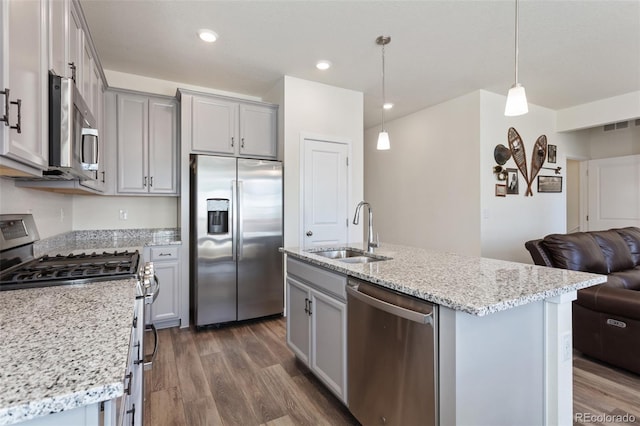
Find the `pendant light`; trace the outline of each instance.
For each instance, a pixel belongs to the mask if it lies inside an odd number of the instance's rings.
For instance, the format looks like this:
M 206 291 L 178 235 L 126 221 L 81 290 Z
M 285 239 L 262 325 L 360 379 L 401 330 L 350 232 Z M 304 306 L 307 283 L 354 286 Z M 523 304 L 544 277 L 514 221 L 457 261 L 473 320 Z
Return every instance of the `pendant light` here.
M 386 99 L 385 95 L 385 45 L 389 44 L 391 40 L 390 36 L 379 36 L 376 40 L 377 44 L 382 46 L 382 96 L 383 100 L 382 105 L 382 124 L 381 131 L 378 136 L 377 147 L 378 150 L 390 150 L 390 143 L 389 136 L 384 127 L 384 120 Z
M 525 90 L 518 80 L 518 68 L 519 46 L 519 4 L 518 0 L 515 0 L 515 82 L 508 92 L 504 115 L 507 116 L 517 116 L 525 114 L 528 112 L 528 107 Z

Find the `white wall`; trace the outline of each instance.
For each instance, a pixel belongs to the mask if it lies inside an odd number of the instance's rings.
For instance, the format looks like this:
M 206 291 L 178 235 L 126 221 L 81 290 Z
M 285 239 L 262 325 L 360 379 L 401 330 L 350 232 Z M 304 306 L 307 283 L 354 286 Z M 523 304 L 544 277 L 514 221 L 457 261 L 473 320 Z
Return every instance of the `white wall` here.
M 557 111 L 557 131 L 569 131 L 594 127 L 609 123 L 613 123 L 626 120 L 640 118 L 640 91 L 636 91 L 618 96 L 604 99 L 585 104 L 575 106 Z
M 0 178 L 0 214 L 15 214 L 32 213 L 41 239 L 47 238 L 52 236 L 71 231 L 74 214 L 72 206 L 73 195 L 61 194 L 25 188 L 17 188 L 12 180 L 7 178 Z
M 77 196 L 73 197 L 73 230 L 114 229 L 159 228 L 173 228 L 178 226 L 178 197 L 139 197 L 87 196 Z M 119 220 L 119 213 L 121 209 L 127 211 L 127 220 Z
M 284 241 L 286 246 L 298 246 L 300 234 L 300 182 L 300 139 L 302 132 L 311 134 L 350 139 L 352 159 L 350 163 L 351 183 L 351 197 L 350 214 L 354 213 L 356 205 L 363 197 L 363 93 L 287 76 L 285 76 L 282 86 L 284 103 L 280 105 L 280 113 L 283 117 L 282 131 L 284 147 Z M 349 242 L 362 242 L 362 227 L 351 225 L 349 229 Z M 273 92 L 270 97 L 278 97 Z
M 590 159 L 598 159 L 640 154 L 640 126 L 636 126 L 632 120 L 626 129 L 617 129 L 609 131 L 604 131 L 603 126 L 590 129 L 586 131 L 586 136 L 588 140 Z
M 108 82 L 109 87 L 113 87 L 169 96 L 175 96 L 178 88 L 182 88 L 197 91 L 251 100 L 261 101 L 259 97 L 252 96 L 205 87 L 198 86 L 177 82 L 164 80 L 138 75 L 109 70 L 104 69 L 104 72 Z
M 378 151 L 375 147 L 380 126 L 365 130 L 365 199 L 370 202 L 374 210 L 374 224 L 381 241 L 471 255 L 480 255 L 480 199 L 479 192 L 480 120 L 480 92 L 475 92 L 386 123 L 392 148 L 388 151 Z
M 574 141 L 575 136 L 556 132 L 556 111 L 529 104 L 529 114 L 516 117 L 504 117 L 505 96 L 481 90 L 481 152 L 480 163 L 481 177 L 480 181 L 482 226 L 481 238 L 482 244 L 481 256 L 485 257 L 532 263 L 531 258 L 523 244 L 528 240 L 539 238 L 551 233 L 566 233 L 566 182 L 563 182 L 563 193 L 537 193 L 537 180 L 532 184 L 533 196 L 525 197 L 526 185 L 524 178 L 519 174 L 519 194 L 502 197 L 495 197 L 495 184 L 498 183 L 492 171 L 495 162 L 493 154 L 494 148 L 498 143 L 508 146 L 507 134 L 509 127 L 514 127 L 522 137 L 525 147 L 528 170 L 530 171 L 532 148 L 539 135 L 546 135 L 548 144 L 557 145 L 557 161 L 556 165 L 545 163 L 545 167 L 562 166 L 562 177 L 566 179 L 566 164 L 567 146 Z M 503 167 L 516 168 L 514 160 L 510 159 Z M 542 169 L 539 175 L 555 175 L 553 171 Z

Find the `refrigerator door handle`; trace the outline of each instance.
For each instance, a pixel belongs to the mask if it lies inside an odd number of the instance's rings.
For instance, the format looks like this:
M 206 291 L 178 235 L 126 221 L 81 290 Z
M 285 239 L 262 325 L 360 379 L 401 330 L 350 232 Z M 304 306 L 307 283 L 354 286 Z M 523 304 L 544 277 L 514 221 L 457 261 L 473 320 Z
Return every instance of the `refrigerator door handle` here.
M 236 250 L 237 252 L 236 233 L 237 220 L 238 204 L 238 200 L 237 181 L 232 179 L 231 184 L 232 196 L 231 205 L 232 213 L 231 222 L 232 220 L 231 226 L 232 258 L 233 262 L 237 260 Z
M 237 197 L 238 201 L 237 205 L 238 217 L 238 233 L 237 231 L 238 237 L 238 257 L 237 255 L 238 260 L 242 260 L 243 254 L 243 210 L 240 206 L 243 200 L 243 181 L 238 179 L 237 186 Z

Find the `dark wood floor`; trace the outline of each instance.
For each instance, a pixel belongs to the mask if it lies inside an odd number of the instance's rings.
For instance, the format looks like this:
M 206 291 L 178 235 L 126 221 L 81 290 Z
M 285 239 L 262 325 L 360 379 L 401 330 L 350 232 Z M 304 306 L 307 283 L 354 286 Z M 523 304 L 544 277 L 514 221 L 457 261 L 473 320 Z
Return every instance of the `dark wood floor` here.
M 183 330 L 176 328 L 159 331 L 159 351 L 153 370 L 145 372 L 145 426 L 252 425 L 357 425 L 356 421 L 344 407 L 294 356 L 285 344 L 285 319 L 279 318 L 203 331 Z M 574 357 L 574 425 L 588 425 L 640 424 L 640 376 L 605 366 L 576 353 Z M 632 415 L 635 420 L 625 423 L 624 414 Z M 620 422 L 611 422 L 615 417 L 603 418 L 604 415 L 619 416 Z

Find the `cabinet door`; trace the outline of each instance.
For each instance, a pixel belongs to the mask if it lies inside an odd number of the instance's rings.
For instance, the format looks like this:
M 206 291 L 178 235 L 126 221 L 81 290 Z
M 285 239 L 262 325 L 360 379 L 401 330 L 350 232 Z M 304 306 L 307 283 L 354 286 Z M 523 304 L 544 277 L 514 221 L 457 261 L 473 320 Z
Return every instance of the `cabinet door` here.
M 308 364 L 309 362 L 310 337 L 310 326 L 309 317 L 307 313 L 308 302 L 310 299 L 309 288 L 305 285 L 290 277 L 287 277 L 287 300 L 286 304 L 287 314 L 287 344 L 300 360 Z
M 232 155 L 236 153 L 239 142 L 237 132 L 238 103 L 215 98 L 193 96 L 192 101 L 192 136 L 191 147 L 194 152 L 227 154 Z
M 49 7 L 49 67 L 56 75 L 63 76 L 68 76 L 68 32 L 69 0 L 48 1 Z
M 170 100 L 150 98 L 149 103 L 149 192 L 161 194 L 177 194 L 177 168 L 178 164 L 177 157 L 177 106 L 175 101 Z
M 68 22 L 69 26 L 68 43 L 68 54 L 69 66 L 76 69 L 75 71 L 71 68 L 66 76 L 71 77 L 75 75 L 75 82 L 78 89 L 82 94 L 82 59 L 83 55 L 82 42 L 83 32 L 80 20 L 72 2 L 69 8 L 69 18 Z
M 249 104 L 240 104 L 240 144 L 239 151 L 241 155 L 264 158 L 267 157 L 276 158 L 277 134 L 277 109 L 274 107 Z
M 310 367 L 327 386 L 346 403 L 346 307 L 345 303 L 313 290 L 311 290 L 311 333 L 312 337 L 311 344 L 311 356 Z
M 179 318 L 178 305 L 179 273 L 179 262 L 154 262 L 154 270 L 160 285 L 160 292 L 156 300 L 151 306 L 151 322 L 155 323 L 170 320 L 174 320 Z
M 9 88 L 9 106 L 8 119 L 10 126 L 19 126 L 19 131 L 0 122 L 0 154 L 39 169 L 45 169 L 48 165 L 48 128 L 47 75 L 48 49 L 46 28 L 47 2 L 43 0 L 36 1 L 4 0 L 1 5 L 2 41 L 3 48 L 0 71 L 0 91 Z M 3 112 L 6 95 L 0 95 Z
M 92 88 L 92 80 L 94 79 L 93 64 L 93 58 L 87 38 L 83 31 L 81 35 L 82 69 L 81 78 L 81 84 L 78 84 L 79 87 L 82 86 L 81 92 L 84 100 L 90 109 L 93 105 L 93 101 L 92 97 L 93 93 Z
M 117 192 L 122 193 L 147 193 L 148 179 L 147 161 L 148 155 L 148 101 L 147 97 L 125 94 L 117 94 L 117 100 Z

